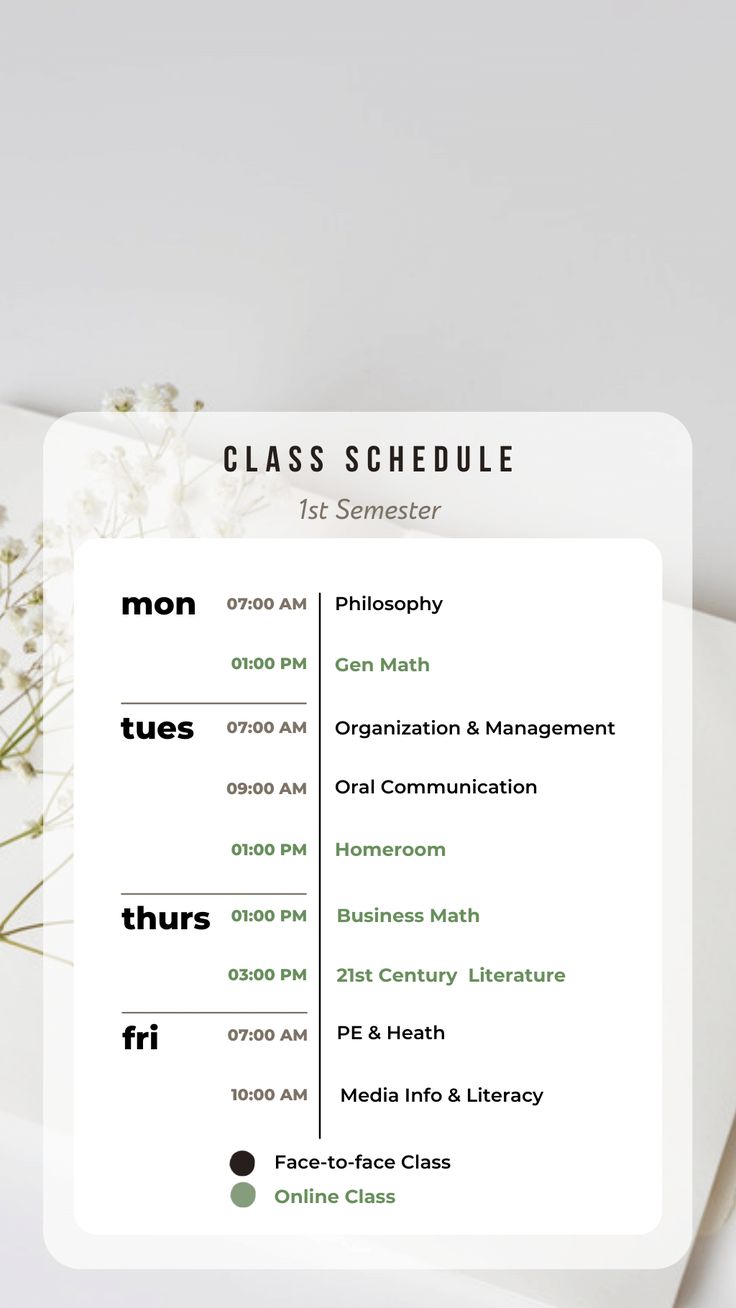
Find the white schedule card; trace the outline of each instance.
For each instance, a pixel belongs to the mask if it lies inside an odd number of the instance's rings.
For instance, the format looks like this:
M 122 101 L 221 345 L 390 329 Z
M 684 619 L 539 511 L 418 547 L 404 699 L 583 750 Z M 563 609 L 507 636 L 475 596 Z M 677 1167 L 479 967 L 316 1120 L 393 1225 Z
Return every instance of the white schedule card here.
M 680 1255 L 688 1234 L 687 618 L 677 590 L 669 525 L 592 532 L 573 493 L 555 531 L 535 481 L 518 530 L 443 531 L 443 515 L 473 514 L 487 474 L 500 504 L 508 484 L 523 502 L 525 468 L 549 459 L 549 445 L 500 414 L 509 434 L 459 456 L 444 442 L 448 467 L 437 466 L 431 416 L 423 441 L 425 471 L 403 461 L 397 494 L 385 445 L 323 440 L 316 458 L 311 414 L 299 448 L 310 452 L 311 483 L 281 485 L 274 509 L 259 505 L 240 534 L 149 530 L 118 502 L 115 511 L 127 530 L 90 530 L 75 545 L 71 572 L 57 569 L 74 614 L 73 982 L 65 1019 L 55 981 L 47 976 L 49 1162 L 47 1238 L 61 1257 L 88 1265 L 390 1267 L 663 1265 Z M 293 463 L 299 415 L 280 415 L 289 438 L 242 445 L 260 415 L 215 415 L 201 469 L 222 487 L 267 478 L 282 446 Z M 590 423 L 579 481 L 611 504 L 618 491 L 595 477 L 610 447 Z M 58 424 L 46 460 L 83 454 L 93 434 L 79 418 Z M 130 470 L 156 457 L 152 434 L 133 431 L 106 457 Z M 318 482 L 330 460 L 358 474 L 347 496 Z M 646 454 L 681 446 L 681 434 L 652 423 Z M 633 450 L 645 438 L 623 425 Z M 260 535 L 258 511 L 273 523 Z

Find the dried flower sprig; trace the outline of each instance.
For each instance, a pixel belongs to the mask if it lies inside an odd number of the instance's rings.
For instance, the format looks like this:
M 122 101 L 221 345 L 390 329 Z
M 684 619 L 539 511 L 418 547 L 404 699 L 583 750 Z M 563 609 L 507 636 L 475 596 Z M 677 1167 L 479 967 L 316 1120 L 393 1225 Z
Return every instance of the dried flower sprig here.
M 263 509 L 280 490 L 276 479 L 258 474 L 240 474 L 219 479 L 207 501 L 205 526 L 196 523 L 193 508 L 201 479 L 217 471 L 217 465 L 193 459 L 188 444 L 189 427 L 205 403 L 197 399 L 177 422 L 178 389 L 169 383 L 148 383 L 106 391 L 102 399 L 102 413 L 126 416 L 138 448 L 115 447 L 93 452 L 88 461 L 90 484 L 78 490 L 68 505 L 65 524 L 40 523 L 28 541 L 9 534 L 0 539 L 0 784 L 13 777 L 35 789 L 43 774 L 38 750 L 44 733 L 70 728 L 49 724 L 49 719 L 71 697 L 71 623 L 53 613 L 45 599 L 43 581 L 71 569 L 75 547 L 86 539 L 164 534 L 175 537 L 199 534 L 229 537 L 244 535 L 247 517 Z M 68 865 L 71 854 L 29 888 L 0 918 L 0 943 L 68 963 L 24 938 L 45 927 L 70 925 L 66 919 L 15 923 L 18 915 L 50 879 Z M 72 823 L 71 768 L 61 775 L 44 810 L 0 843 L 10 854 L 18 842 L 40 839 Z M 8 512 L 0 505 L 0 528 L 6 528 Z M 155 500 L 158 520 L 150 524 L 151 505 Z

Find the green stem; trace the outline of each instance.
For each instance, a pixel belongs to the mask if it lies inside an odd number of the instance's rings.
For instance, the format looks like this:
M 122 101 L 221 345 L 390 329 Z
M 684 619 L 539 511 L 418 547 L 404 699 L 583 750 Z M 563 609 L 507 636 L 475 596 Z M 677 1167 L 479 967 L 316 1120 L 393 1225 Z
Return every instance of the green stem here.
M 60 963 L 71 967 L 74 964 L 69 960 L 53 954 L 48 953 L 41 949 L 31 946 L 10 938 L 4 935 L 0 935 L 0 942 L 8 945 Z
M 50 810 L 56 798 L 66 781 L 71 775 L 73 770 L 71 767 L 61 774 L 61 778 L 54 788 L 44 811 L 44 821 L 46 821 Z
M 15 585 L 27 574 L 38 558 L 42 551 L 43 546 L 38 546 L 30 555 L 21 569 L 13 579 L 12 585 Z M 10 567 L 9 569 L 9 582 L 10 580 Z M 12 603 L 17 604 L 17 599 Z
M 5 939 L 32 930 L 43 929 L 54 926 L 73 925 L 73 919 L 57 920 L 45 922 L 38 922 L 15 928 L 8 931 L 4 931 L 0 933 Z
M 0 758 L 12 750 L 34 729 L 41 730 L 42 722 L 37 717 L 45 696 L 41 696 L 37 704 L 29 710 L 4 742 L 0 754 Z M 46 710 L 46 716 L 62 705 L 65 700 L 69 698 L 73 692 L 69 690 L 58 700 Z M 34 719 L 31 724 L 23 730 L 30 717 Z
M 72 857 L 71 853 L 51 872 L 47 875 L 43 877 L 24 895 L 6 915 L 0 924 L 0 934 L 2 934 L 7 924 L 28 901 L 36 894 L 38 890 L 69 863 Z
M 36 732 L 36 737 L 40 732 L 40 726 L 35 720 L 28 725 L 24 731 L 11 737 L 4 743 L 0 752 L 0 759 L 17 751 L 18 745 L 32 732 Z
M 5 713 L 21 700 L 31 690 L 38 689 L 42 684 L 42 679 L 40 678 L 35 682 L 31 683 L 31 685 L 24 690 L 20 691 L 16 697 L 3 706 L 0 712 Z M 17 726 L 16 729 L 24 723 L 30 715 L 28 712 Z
M 4 841 L 0 841 L 0 849 L 1 849 L 17 841 L 30 836 L 34 834 L 35 828 L 30 828 L 21 832 L 20 832 L 14 836 L 6 839 Z

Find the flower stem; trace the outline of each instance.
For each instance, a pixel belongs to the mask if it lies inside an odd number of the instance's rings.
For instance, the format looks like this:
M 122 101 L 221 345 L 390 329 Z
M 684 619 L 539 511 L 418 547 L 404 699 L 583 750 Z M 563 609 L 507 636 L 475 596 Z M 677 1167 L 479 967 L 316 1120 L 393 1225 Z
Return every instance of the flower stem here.
M 17 841 L 30 836 L 34 834 L 35 827 L 32 827 L 18 833 L 14 836 L 6 839 L 0 842 L 0 849 L 5 847 Z
M 4 931 L 0 933 L 5 939 L 32 930 L 43 929 L 54 926 L 73 925 L 73 919 L 68 919 L 64 920 L 57 920 L 45 922 L 37 922 L 14 928 L 8 931 Z
M 10 938 L 4 935 L 0 935 L 0 942 L 8 945 L 63 964 L 71 967 L 73 965 L 72 961 L 53 954 L 48 953 L 42 949 L 34 947 Z
M 27 902 L 36 894 L 38 890 L 69 863 L 72 857 L 71 853 L 51 872 L 39 880 L 11 909 L 0 923 L 0 934 L 3 933 L 8 923 Z

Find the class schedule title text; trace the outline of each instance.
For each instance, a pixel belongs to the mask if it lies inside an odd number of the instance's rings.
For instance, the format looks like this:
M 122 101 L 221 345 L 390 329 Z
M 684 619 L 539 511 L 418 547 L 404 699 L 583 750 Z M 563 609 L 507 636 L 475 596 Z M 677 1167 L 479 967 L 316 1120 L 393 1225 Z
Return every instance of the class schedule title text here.
M 492 448 L 487 445 L 436 445 L 372 444 L 362 446 L 351 444 L 343 449 L 342 466 L 346 472 L 391 473 L 443 473 L 448 472 L 471 473 L 512 472 L 512 446 L 508 444 Z M 333 452 L 326 453 L 324 447 L 317 445 L 308 446 L 292 445 L 283 448 L 271 444 L 260 450 L 251 445 L 225 445 L 223 453 L 223 464 L 226 472 L 320 472 L 336 458 Z

